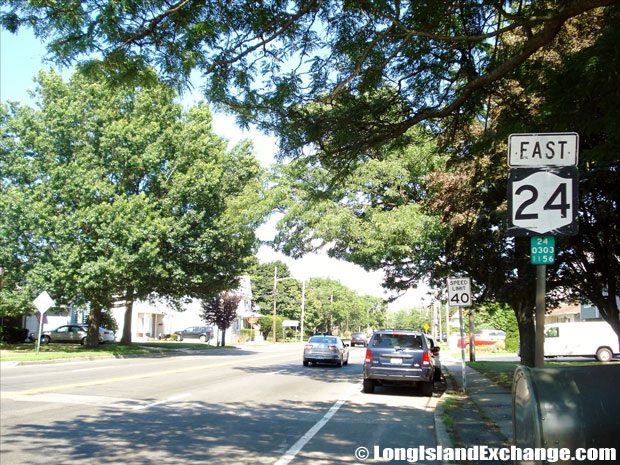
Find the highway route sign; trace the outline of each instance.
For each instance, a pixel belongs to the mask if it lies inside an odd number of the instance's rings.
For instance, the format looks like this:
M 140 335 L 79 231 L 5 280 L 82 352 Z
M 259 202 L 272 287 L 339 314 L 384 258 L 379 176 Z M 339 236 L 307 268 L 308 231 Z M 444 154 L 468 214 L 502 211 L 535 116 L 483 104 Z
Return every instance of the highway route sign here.
M 577 220 L 578 200 L 578 172 L 576 167 L 539 169 L 525 168 L 510 170 L 508 178 L 507 192 L 508 204 L 508 236 L 568 235 L 577 235 L 578 224 Z
M 509 136 L 508 165 L 512 168 L 523 168 L 577 166 L 578 160 L 578 155 L 579 137 L 577 133 L 535 133 L 533 134 L 513 134 Z

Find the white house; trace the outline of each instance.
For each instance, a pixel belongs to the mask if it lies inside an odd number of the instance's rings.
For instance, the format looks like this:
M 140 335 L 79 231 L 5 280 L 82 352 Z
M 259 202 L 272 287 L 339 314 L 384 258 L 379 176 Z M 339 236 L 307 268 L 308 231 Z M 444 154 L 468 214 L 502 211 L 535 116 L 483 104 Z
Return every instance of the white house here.
M 162 299 L 153 302 L 143 301 L 134 302 L 132 314 L 132 341 L 145 341 L 158 338 L 192 326 L 214 326 L 205 322 L 201 317 L 201 302 L 195 299 L 182 306 L 183 311 L 177 311 Z M 226 343 L 235 343 L 243 328 L 250 328 L 247 319 L 253 315 L 252 308 L 252 290 L 250 276 L 241 276 L 239 288 L 234 292 L 242 297 L 237 310 L 237 317 L 227 331 L 226 338 Z M 87 319 L 87 312 L 71 309 L 58 312 L 45 312 L 43 330 L 52 330 L 62 325 L 84 323 Z M 118 305 L 110 310 L 118 325 L 115 339 L 120 340 L 123 330 L 125 309 L 125 305 Z M 38 330 L 38 314 L 25 317 L 23 325 L 35 334 Z M 218 330 L 214 328 L 217 334 Z
M 143 301 L 138 301 L 134 303 L 132 314 L 132 341 L 144 341 L 157 338 L 194 326 L 213 326 L 201 319 L 201 302 L 193 298 L 189 303 L 182 305 L 183 311 L 177 311 L 163 300 L 153 302 Z M 252 313 L 252 292 L 250 276 L 241 276 L 240 281 L 240 287 L 234 292 L 242 297 L 237 312 L 237 317 L 227 331 L 226 338 L 227 343 L 235 343 L 243 328 L 250 328 L 247 319 Z M 122 335 L 124 319 L 125 307 L 113 308 L 112 313 L 119 326 L 117 333 L 117 340 Z

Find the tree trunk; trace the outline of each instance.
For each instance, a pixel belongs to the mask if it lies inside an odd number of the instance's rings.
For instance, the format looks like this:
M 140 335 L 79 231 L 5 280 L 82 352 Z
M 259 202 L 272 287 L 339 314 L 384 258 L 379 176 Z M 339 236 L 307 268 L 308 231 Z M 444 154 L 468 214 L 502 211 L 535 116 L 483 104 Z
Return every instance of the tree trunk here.
M 134 299 L 134 294 L 133 289 L 128 289 L 125 296 L 126 308 L 124 315 L 123 333 L 121 338 L 120 345 L 128 346 L 132 344 L 132 315 Z
M 598 298 L 598 296 L 589 296 L 593 303 L 595 304 L 604 320 L 610 325 L 616 334 L 620 343 L 620 312 L 616 303 L 616 298 Z
M 102 308 L 100 303 L 95 300 L 90 302 L 90 313 L 88 327 L 88 334 L 86 339 L 85 346 L 90 348 L 94 348 L 98 347 L 99 343 L 99 329 L 101 318 L 101 312 Z
M 220 329 L 222 335 L 221 340 L 221 346 L 224 347 L 225 345 L 225 340 L 226 330 L 222 330 Z
M 528 305 L 520 305 L 514 307 L 519 329 L 520 343 L 520 352 L 521 364 L 530 367 L 535 367 L 535 332 L 534 313 L 532 308 Z

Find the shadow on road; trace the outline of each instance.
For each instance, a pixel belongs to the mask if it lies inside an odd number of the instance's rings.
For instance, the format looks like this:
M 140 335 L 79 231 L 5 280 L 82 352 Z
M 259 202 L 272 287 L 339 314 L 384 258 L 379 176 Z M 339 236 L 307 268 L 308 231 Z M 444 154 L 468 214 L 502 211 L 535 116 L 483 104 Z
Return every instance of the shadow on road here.
M 216 404 L 205 402 L 183 402 L 139 410 L 126 406 L 119 408 L 106 407 L 90 414 L 87 407 L 65 405 L 67 409 L 82 410 L 70 420 L 59 420 L 40 425 L 34 417 L 31 422 L 19 424 L 3 431 L 2 464 L 41 463 L 154 464 L 176 464 L 209 463 L 226 464 L 255 463 L 273 463 L 333 406 L 330 402 L 287 401 L 275 403 L 264 403 L 257 398 L 256 402 Z M 321 451 L 328 450 L 333 464 L 340 460 L 349 464 L 353 458 L 353 452 L 367 433 L 368 425 L 361 419 L 369 413 L 369 405 L 347 402 L 336 417 L 324 429 L 314 446 Z M 400 430 L 407 430 L 407 436 L 424 438 L 432 446 L 432 424 L 428 422 L 411 422 L 414 407 L 374 407 L 371 427 L 375 431 L 389 431 L 400 424 Z M 382 445 L 386 447 L 400 445 L 386 438 Z

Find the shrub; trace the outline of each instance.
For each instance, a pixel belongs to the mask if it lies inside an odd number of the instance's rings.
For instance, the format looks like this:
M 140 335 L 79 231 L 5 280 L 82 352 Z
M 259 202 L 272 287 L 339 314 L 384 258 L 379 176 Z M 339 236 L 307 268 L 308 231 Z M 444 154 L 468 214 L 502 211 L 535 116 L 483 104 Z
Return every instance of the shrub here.
M 270 314 L 259 318 L 259 323 L 265 340 L 271 339 L 271 334 L 273 323 L 273 318 Z M 276 340 L 282 340 L 282 323 L 284 318 L 276 315 Z
M 253 330 L 248 328 L 242 328 L 240 332 L 241 332 L 240 336 L 240 340 L 243 342 L 245 342 L 250 341 L 253 335 Z
M 18 327 L 14 326 L 0 326 L 0 342 L 11 344 L 20 343 L 25 342 L 27 338 L 29 333 L 28 329 Z

